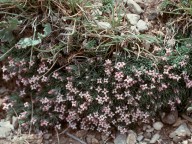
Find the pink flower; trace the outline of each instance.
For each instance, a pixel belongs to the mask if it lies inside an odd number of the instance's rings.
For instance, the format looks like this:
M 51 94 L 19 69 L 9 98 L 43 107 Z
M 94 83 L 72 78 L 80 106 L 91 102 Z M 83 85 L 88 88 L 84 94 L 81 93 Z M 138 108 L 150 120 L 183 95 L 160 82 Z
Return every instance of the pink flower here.
M 96 89 L 96 90 L 98 93 L 102 90 L 99 85 Z
M 106 61 L 105 59 L 105 63 L 104 66 L 108 66 L 112 64 L 111 60 L 107 59 Z
M 104 80 L 104 83 L 108 83 L 108 78 L 104 78 L 103 82 Z
M 42 64 L 41 64 L 37 71 L 38 71 L 39 74 L 47 72 L 45 71 L 49 69 L 48 68 L 44 63 Z
M 30 60 L 29 65 L 31 67 L 36 63 L 32 60 Z
M 9 66 L 11 67 L 15 66 L 14 61 L 13 60 L 9 60 Z
M 19 96 L 24 96 L 26 94 L 24 89 L 23 91 L 22 89 L 22 92 L 21 90 Z
M 7 71 L 7 69 L 4 64 L 2 68 L 1 68 L 3 72 Z
M 29 107 L 29 103 L 27 102 L 25 102 L 24 105 L 24 107 Z
M 10 110 L 8 109 L 14 105 L 12 103 L 8 103 L 7 105 L 7 103 L 3 103 L 3 110 Z
M 43 126 L 47 126 L 48 125 L 48 121 L 44 120 L 42 120 L 40 125 Z
M 43 82 L 47 82 L 48 78 L 47 77 L 43 75 L 42 79 L 40 80 Z
M 5 74 L 3 74 L 3 80 L 7 81 L 10 80 L 9 76 Z
M 58 72 L 54 72 L 52 76 L 53 78 L 58 79 L 59 75 Z
M 100 77 L 98 80 L 97 78 L 97 83 L 102 83 L 102 79 Z
M 122 79 L 124 76 L 123 72 L 115 72 L 115 80 L 120 81 L 118 82 L 122 81 Z
M 125 66 L 125 62 L 118 62 L 115 64 L 115 68 L 119 70 Z

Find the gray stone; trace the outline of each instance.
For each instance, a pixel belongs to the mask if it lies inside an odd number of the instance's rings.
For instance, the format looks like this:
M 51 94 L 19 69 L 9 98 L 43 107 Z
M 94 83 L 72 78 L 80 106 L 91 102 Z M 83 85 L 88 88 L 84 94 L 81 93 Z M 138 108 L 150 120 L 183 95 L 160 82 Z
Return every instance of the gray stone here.
M 18 118 L 14 116 L 12 118 L 12 124 L 15 130 L 16 129 L 17 129 L 19 125 L 18 120 Z
M 152 127 L 149 125 L 147 125 L 147 129 L 151 129 Z
M 89 133 L 85 130 L 81 130 L 77 131 L 75 135 L 79 138 L 81 138 L 85 136 L 87 135 L 85 134 Z
M 4 100 L 0 98 L 0 107 L 4 106 L 3 105 Z
M 124 134 L 118 134 L 116 138 L 114 140 L 114 144 L 126 144 L 127 136 Z
M 151 138 L 150 143 L 152 143 L 152 144 L 157 142 L 157 141 L 160 137 L 160 136 L 157 132 L 154 136 L 153 134 L 152 140 Z
M 163 123 L 161 122 L 155 122 L 154 124 L 153 122 L 153 127 L 155 130 L 160 131 L 162 129 L 163 125 Z
M 139 135 L 137 138 L 137 142 L 138 140 L 139 142 L 145 137 L 143 135 Z
M 7 92 L 9 91 L 4 87 L 1 87 L 0 90 L 0 95 L 2 95 L 6 93 Z
M 147 142 L 139 142 L 139 144 L 147 144 Z
M 181 141 L 182 141 L 183 138 L 177 136 L 173 138 L 173 142 L 178 143 Z
M 98 27 L 101 29 L 110 29 L 112 27 L 110 23 L 106 22 L 97 22 Z
M 138 30 L 141 32 L 147 31 L 148 30 L 148 26 L 146 22 L 142 20 L 139 20 L 136 26 L 137 26 Z
M 148 20 L 153 20 L 158 16 L 157 13 L 152 13 L 148 14 Z
M 139 31 L 136 26 L 131 26 L 130 29 L 132 33 L 139 34 Z
M 49 140 L 50 139 L 52 135 L 49 133 L 45 134 L 44 133 L 43 137 L 45 140 Z
M 174 132 L 170 133 L 169 137 L 172 138 L 177 136 L 182 137 L 190 136 L 191 134 L 190 130 L 189 129 L 186 124 L 185 122 L 184 124 L 180 125 Z
M 136 25 L 140 18 L 140 15 L 134 14 L 127 14 L 126 16 L 127 18 L 130 23 L 130 24 L 135 25 Z
M 91 134 L 88 134 L 86 137 L 87 144 L 88 143 L 92 143 L 92 140 L 95 136 Z
M 129 7 L 130 9 L 131 7 L 131 10 L 133 13 L 140 14 L 144 12 L 138 4 L 133 0 L 127 0 L 127 4 Z
M 147 132 L 145 132 L 144 135 L 145 138 L 150 139 L 151 139 L 151 135 L 152 137 L 151 133 Z
M 147 128 L 147 126 L 145 124 L 142 129 L 144 132 Z
M 131 131 L 130 130 L 127 138 L 127 144 L 135 144 L 136 142 L 136 140 L 137 136 L 135 132 Z
M 150 141 L 151 140 L 146 138 L 142 141 L 147 142 L 149 143 Z
M 186 140 L 181 143 L 183 144 L 188 144 L 188 140 Z
M 178 111 L 176 110 L 177 111 L 172 111 L 169 113 L 162 113 L 161 115 L 161 119 L 163 123 L 172 125 L 173 124 L 177 121 L 178 117 Z
M 151 129 L 147 129 L 146 132 L 150 133 L 154 131 L 154 128 L 149 128 Z
M 110 137 L 108 136 L 103 133 L 101 136 L 102 141 L 104 142 Z
M 4 121 L 6 122 L 2 121 L 0 123 L 0 138 L 5 138 L 9 136 L 14 128 L 13 129 L 13 125 L 10 124 L 10 121 Z
M 99 144 L 99 142 L 96 138 L 92 138 L 92 144 Z

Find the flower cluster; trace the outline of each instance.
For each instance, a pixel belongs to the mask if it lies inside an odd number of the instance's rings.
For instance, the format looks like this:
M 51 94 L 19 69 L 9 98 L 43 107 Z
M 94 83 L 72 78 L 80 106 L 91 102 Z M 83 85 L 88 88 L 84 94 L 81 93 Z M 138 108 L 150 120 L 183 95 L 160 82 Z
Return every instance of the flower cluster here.
M 189 56 L 184 55 L 179 61 L 173 62 L 179 58 L 173 58 L 173 52 L 171 49 L 167 49 L 163 56 L 159 55 L 160 59 L 158 63 L 144 58 L 134 59 L 124 57 L 119 53 L 119 57 L 103 60 L 101 58 L 96 60 L 92 59 L 84 63 L 73 65 L 68 65 L 62 69 L 51 66 L 54 62 L 48 58 L 49 61 L 41 60 L 39 64 L 39 60 L 15 60 L 9 56 L 7 63 L 5 62 L 2 68 L 3 78 L 6 82 L 14 78 L 17 89 L 18 96 L 16 100 L 14 96 L 6 99 L 3 108 L 11 111 L 13 107 L 19 115 L 19 120 L 26 121 L 22 124 L 26 129 L 30 125 L 45 127 L 53 127 L 60 129 L 64 123 L 69 125 L 73 129 L 79 128 L 88 130 L 89 129 L 96 129 L 111 135 L 111 129 L 116 128 L 122 133 L 127 133 L 129 125 L 140 122 L 147 123 L 156 111 L 160 110 L 163 107 L 169 107 L 171 111 L 176 109 L 177 105 L 181 104 L 182 98 L 184 94 L 182 89 L 187 89 L 192 87 L 192 81 L 189 69 Z M 31 109 L 34 109 L 33 114 L 31 114 Z

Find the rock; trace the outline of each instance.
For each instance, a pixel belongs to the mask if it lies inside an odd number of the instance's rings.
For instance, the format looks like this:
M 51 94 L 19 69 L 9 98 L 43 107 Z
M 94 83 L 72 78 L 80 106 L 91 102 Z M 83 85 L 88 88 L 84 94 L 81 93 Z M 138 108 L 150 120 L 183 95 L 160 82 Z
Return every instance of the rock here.
M 139 135 L 137 138 L 137 142 L 138 140 L 139 142 L 145 137 L 143 135 Z
M 148 126 L 149 125 L 144 125 L 143 127 L 143 131 L 147 131 L 146 130 Z
M 178 137 L 184 137 L 192 135 L 191 134 L 190 130 L 189 129 L 186 124 L 185 122 L 184 124 L 180 125 L 174 132 L 170 133 L 169 137 L 171 138 Z
M 151 133 L 147 132 L 145 132 L 144 135 L 145 138 L 150 139 L 151 139 L 151 135 L 152 137 Z
M 149 143 L 150 141 L 151 140 L 146 138 L 142 141 Z
M 86 130 L 80 130 L 78 131 L 77 131 L 75 135 L 79 138 L 81 138 L 85 136 L 86 136 L 87 132 Z
M 14 116 L 12 118 L 12 124 L 15 130 L 16 129 L 17 129 L 19 125 L 18 120 L 18 118 Z
M 148 30 L 148 26 L 146 22 L 142 20 L 139 20 L 136 26 L 137 26 L 138 30 L 141 32 L 147 31 Z
M 133 0 L 127 0 L 127 4 L 133 13 L 140 14 L 144 12 L 138 4 Z
M 43 135 L 44 140 L 49 140 L 50 139 L 52 135 L 49 133 Z
M 101 140 L 101 133 L 95 133 L 95 137 L 94 138 L 98 139 L 96 140 Z
M 96 138 L 92 138 L 92 143 L 90 144 L 99 144 L 99 142 Z
M 137 3 L 143 3 L 143 0 L 133 0 Z
M 150 11 L 147 15 L 148 20 L 153 20 L 158 17 L 158 12 L 154 10 L 155 11 Z
M 111 24 L 107 22 L 97 22 L 98 27 L 101 29 L 108 29 L 112 28 Z
M 136 14 L 127 14 L 126 16 L 128 20 L 130 23 L 130 24 L 135 25 L 136 25 L 140 18 L 140 16 Z
M 177 127 L 181 125 L 182 124 L 187 122 L 187 120 L 183 120 L 179 117 L 173 125 L 173 127 Z
M 157 141 L 160 137 L 160 136 L 157 132 L 154 136 L 153 134 L 152 140 L 151 138 L 150 143 L 152 143 L 152 144 L 157 142 Z
M 188 140 L 189 144 L 192 144 L 192 137 L 189 139 Z
M 136 26 L 131 26 L 130 28 L 133 33 L 138 34 L 139 34 L 139 31 Z
M 13 144 L 22 144 L 26 142 L 32 144 L 41 144 L 43 140 L 43 138 L 42 137 L 38 137 L 38 135 L 32 134 L 31 135 L 27 134 L 23 134 L 20 136 L 15 136 L 12 141 L 15 143 Z M 49 144 L 50 144 L 50 143 L 48 140 Z
M 0 95 L 4 95 L 4 94 L 8 92 L 8 91 L 5 87 L 1 87 L 0 90 Z M 1 97 L 2 96 L 0 96 L 0 97 Z
M 0 138 L 5 138 L 9 136 L 14 128 L 13 129 L 13 125 L 10 124 L 10 121 L 4 121 L 6 122 L 2 121 L 0 123 Z
M 176 110 L 177 111 L 172 111 L 169 113 L 162 113 L 161 115 L 161 119 L 163 123 L 172 125 L 173 124 L 177 121 L 178 117 L 178 111 Z
M 186 140 L 181 143 L 183 144 L 188 144 L 188 140 Z
M 154 131 L 154 128 L 149 128 L 151 129 L 147 129 L 146 132 L 150 133 Z
M 182 138 L 177 136 L 173 138 L 173 142 L 178 143 L 183 140 L 182 139 Z
M 94 139 L 94 135 L 92 135 L 88 134 L 86 138 L 87 143 L 89 144 L 90 143 L 91 144 L 92 142 L 93 137 Z
M 127 144 L 135 144 L 136 142 L 136 140 L 137 136 L 135 132 L 131 131 L 130 131 L 127 138 Z
M 83 144 L 78 141 L 73 139 L 69 139 L 68 143 L 66 144 Z M 53 143 L 48 143 L 51 144 Z M 90 144 L 91 144 L 91 143 L 90 142 Z
M 139 144 L 147 144 L 147 142 L 139 142 Z
M 0 107 L 4 106 L 3 105 L 4 100 L 1 98 L 0 99 Z
M 114 140 L 114 144 L 126 144 L 126 142 L 127 138 L 125 134 L 118 134 L 116 138 Z
M 104 134 L 103 135 L 102 133 L 101 138 L 104 143 L 108 138 L 108 136 Z
M 153 122 L 153 127 L 155 130 L 160 131 L 162 129 L 163 125 L 163 123 L 161 122 L 155 122 L 154 124 Z

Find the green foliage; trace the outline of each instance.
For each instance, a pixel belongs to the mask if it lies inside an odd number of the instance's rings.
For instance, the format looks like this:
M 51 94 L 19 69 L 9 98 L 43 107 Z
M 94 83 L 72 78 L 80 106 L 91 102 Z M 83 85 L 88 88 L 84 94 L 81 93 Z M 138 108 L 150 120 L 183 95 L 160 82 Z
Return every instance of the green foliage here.
M 33 37 L 25 38 L 20 39 L 18 43 L 17 44 L 18 47 L 21 48 L 26 48 L 31 46 L 35 46 L 41 43 L 43 38 L 47 37 L 51 32 L 52 32 L 51 27 L 49 23 L 47 23 L 44 27 L 44 34 L 38 33 L 36 34 L 38 35 L 37 39 L 31 38 Z
M 13 30 L 16 30 L 21 23 L 21 21 L 20 21 L 16 18 L 12 17 L 8 17 L 6 21 L 1 21 L 0 24 L 0 29 L 1 27 L 0 33 L 0 37 L 1 41 L 7 42 L 11 43 L 15 38 L 13 34 Z

